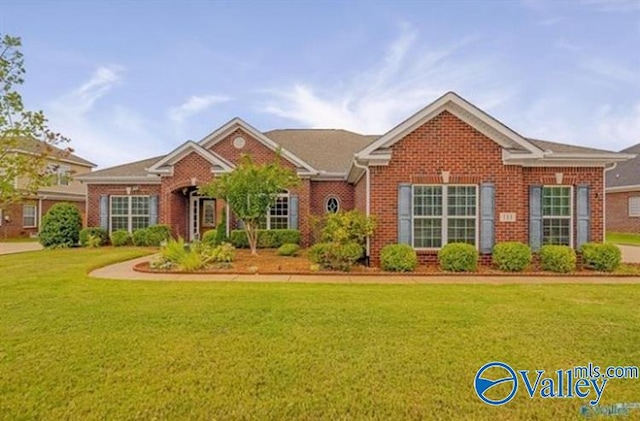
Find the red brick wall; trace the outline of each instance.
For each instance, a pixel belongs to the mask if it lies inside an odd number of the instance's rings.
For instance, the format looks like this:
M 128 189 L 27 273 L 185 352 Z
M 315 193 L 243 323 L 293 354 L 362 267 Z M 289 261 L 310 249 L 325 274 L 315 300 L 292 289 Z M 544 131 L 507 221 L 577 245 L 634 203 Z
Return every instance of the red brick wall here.
M 345 181 L 311 181 L 311 205 L 310 210 L 313 215 L 323 216 L 326 212 L 326 202 L 329 196 L 337 197 L 340 203 L 340 211 L 348 211 L 354 209 L 354 186 Z
M 358 210 L 363 213 L 366 213 L 366 173 L 357 182 L 354 187 L 354 209 Z
M 397 191 L 399 183 L 442 183 L 440 171 L 450 171 L 450 184 L 479 184 L 483 182 L 494 182 L 496 189 L 496 241 L 519 241 L 528 242 L 528 194 L 529 184 L 549 183 L 548 178 L 557 172 L 565 172 L 566 178 L 573 184 L 584 183 L 592 185 L 591 195 L 592 211 L 591 227 L 593 241 L 599 241 L 602 237 L 602 186 L 603 174 L 601 168 L 587 169 L 561 168 L 525 168 L 503 164 L 501 146 L 448 112 L 444 112 L 407 135 L 392 147 L 392 159 L 388 166 L 371 167 L 371 213 L 377 217 L 377 231 L 372 240 L 371 255 L 373 264 L 379 264 L 379 253 L 383 245 L 397 243 Z M 516 212 L 516 222 L 499 222 L 498 215 L 502 212 Z M 434 253 L 421 252 L 421 260 L 433 260 Z
M 156 184 L 137 184 L 133 183 L 130 185 L 106 184 L 102 185 L 94 184 L 87 184 L 87 191 L 88 198 L 87 207 L 87 214 L 86 223 L 88 227 L 96 227 L 100 226 L 100 195 L 127 195 L 126 187 L 131 187 L 135 190 L 130 195 L 160 195 L 160 185 Z
M 629 217 L 629 197 L 640 197 L 640 191 L 636 191 L 634 192 L 626 192 L 606 193 L 606 230 L 612 232 L 627 232 L 640 233 L 640 217 Z
M 210 150 L 216 153 L 220 156 L 233 163 L 237 163 L 242 155 L 250 155 L 256 163 L 264 163 L 273 161 L 277 154 L 240 128 L 236 130 L 212 146 Z M 243 148 L 238 149 L 233 146 L 233 139 L 239 136 L 245 138 L 245 144 Z M 281 157 L 281 164 L 286 167 L 295 169 L 295 166 L 289 161 Z

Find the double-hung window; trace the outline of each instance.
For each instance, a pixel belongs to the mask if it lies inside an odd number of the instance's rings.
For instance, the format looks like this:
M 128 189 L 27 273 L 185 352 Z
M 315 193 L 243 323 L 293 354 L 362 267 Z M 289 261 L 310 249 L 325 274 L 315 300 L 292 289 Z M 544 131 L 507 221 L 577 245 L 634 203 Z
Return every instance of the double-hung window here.
M 270 207 L 267 215 L 260 223 L 260 229 L 289 229 L 289 196 L 287 193 L 283 193 L 278 196 L 274 205 Z
M 628 211 L 629 217 L 640 217 L 640 196 L 632 196 L 634 197 L 629 197 L 628 202 Z
M 447 243 L 460 242 L 476 245 L 477 241 L 477 186 L 473 185 L 413 185 L 413 247 L 418 248 L 440 248 Z
M 543 230 L 542 245 L 564 245 L 571 246 L 572 242 L 572 190 L 570 186 L 544 186 L 542 189 L 542 216 L 543 220 L 542 224 Z
M 125 230 L 132 232 L 138 229 L 149 227 L 150 212 L 149 207 L 149 196 L 111 196 L 110 201 L 110 231 L 121 230 Z
M 23 228 L 33 228 L 37 227 L 37 206 L 33 204 L 23 204 Z

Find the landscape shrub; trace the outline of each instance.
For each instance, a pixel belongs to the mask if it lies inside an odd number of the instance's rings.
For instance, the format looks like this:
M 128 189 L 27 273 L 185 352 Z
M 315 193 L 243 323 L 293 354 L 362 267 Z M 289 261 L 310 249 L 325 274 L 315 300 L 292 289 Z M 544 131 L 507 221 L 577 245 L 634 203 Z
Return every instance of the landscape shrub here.
M 234 261 L 235 257 L 235 247 L 229 243 L 224 242 L 213 248 L 208 252 L 207 257 L 208 255 L 207 262 L 226 263 L 230 263 Z
M 383 270 L 388 271 L 403 272 L 414 271 L 418 265 L 418 259 L 416 251 L 410 246 L 406 244 L 391 244 L 383 247 L 381 251 L 381 266 Z
M 439 250 L 438 255 L 438 260 L 441 267 L 444 271 L 459 272 L 471 272 L 477 270 L 478 252 L 474 246 L 466 243 L 449 243 Z
M 110 239 L 111 243 L 114 247 L 126 246 L 132 244 L 132 239 L 130 233 L 126 230 L 117 230 L 111 233 Z
M 278 248 L 277 254 L 281 256 L 285 256 L 289 257 L 298 255 L 300 248 L 301 247 L 297 244 L 291 243 L 285 243 L 287 244 L 283 244 L 280 248 Z
M 492 251 L 492 262 L 499 270 L 509 272 L 521 272 L 529 266 L 532 260 L 532 255 L 531 248 L 526 244 L 518 242 L 503 242 L 495 245 Z
M 132 241 L 135 246 L 146 247 L 159 247 L 164 242 L 171 238 L 171 231 L 168 226 L 159 224 L 157 225 L 152 225 L 148 227 L 135 230 L 132 236 Z
M 235 249 L 230 243 L 223 243 L 213 248 L 209 244 L 201 242 L 194 242 L 190 246 L 186 244 L 182 238 L 175 240 L 170 238 L 161 249 L 159 257 L 152 262 L 151 267 L 158 269 L 165 269 L 176 268 L 182 271 L 196 271 L 205 267 L 210 263 L 229 263 L 233 261 L 235 257 Z
M 57 248 L 72 247 L 77 245 L 79 241 L 79 234 L 82 227 L 82 218 L 76 206 L 69 203 L 59 203 L 52 206 L 42 219 L 41 229 L 39 233 L 39 242 L 46 248 Z
M 201 241 L 206 244 L 210 246 L 216 246 L 219 244 L 218 239 L 218 235 L 217 230 L 213 229 L 205 232 L 202 236 Z
M 79 240 L 80 246 L 85 247 L 98 247 L 103 246 L 108 244 L 109 240 L 109 236 L 107 231 L 99 227 L 90 227 L 82 229 L 79 233 Z M 90 237 L 94 237 L 94 240 L 90 241 Z
M 145 228 L 141 228 L 134 231 L 132 235 L 132 241 L 134 246 L 142 247 L 147 246 L 148 242 L 149 231 Z
M 355 210 L 344 212 L 339 212 L 327 215 L 322 223 L 321 234 L 320 233 L 321 241 L 327 243 L 338 243 L 342 244 L 355 243 L 364 247 L 367 237 L 373 235 L 376 225 L 374 217 L 368 217 L 363 213 Z
M 258 248 L 278 248 L 284 244 L 290 243 L 299 244 L 301 240 L 300 231 L 291 229 L 276 229 L 272 230 L 258 230 Z M 230 232 L 229 241 L 230 243 L 237 248 L 249 248 L 247 236 L 245 230 L 234 230 Z
M 539 255 L 541 267 L 543 270 L 561 273 L 566 273 L 575 271 L 576 267 L 576 253 L 571 247 L 559 245 L 546 245 L 541 247 Z
M 621 251 L 616 245 L 609 243 L 598 243 L 590 242 L 581 246 L 580 250 L 585 266 L 598 271 L 608 272 L 612 272 L 618 268 L 622 259 Z
M 317 264 L 326 269 L 349 271 L 354 264 L 363 256 L 364 248 L 360 245 L 354 242 L 342 244 L 334 242 L 332 243 L 320 243 L 316 244 L 309 249 L 308 256 L 310 261 Z

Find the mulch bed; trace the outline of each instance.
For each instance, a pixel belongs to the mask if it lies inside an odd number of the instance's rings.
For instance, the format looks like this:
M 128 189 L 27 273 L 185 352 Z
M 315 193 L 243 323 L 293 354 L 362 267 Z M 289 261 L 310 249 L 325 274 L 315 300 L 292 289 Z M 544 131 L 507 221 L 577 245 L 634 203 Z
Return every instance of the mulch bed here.
M 296 275 L 381 276 L 515 276 L 542 277 L 575 276 L 582 277 L 636 277 L 640 276 L 640 264 L 628 265 L 637 268 L 637 273 L 609 273 L 580 268 L 575 272 L 563 274 L 538 270 L 533 266 L 530 271 L 515 273 L 503 272 L 488 266 L 479 265 L 476 272 L 446 272 L 441 270 L 437 263 L 421 265 L 413 272 L 400 273 L 396 272 L 386 272 L 376 267 L 368 267 L 361 265 L 354 266 L 351 271 L 347 272 L 324 270 L 311 270 L 311 264 L 306 255 L 306 251 L 302 250 L 300 255 L 295 257 L 285 257 L 277 255 L 276 250 L 264 249 L 258 251 L 259 256 L 252 256 L 249 250 L 239 249 L 231 266 L 211 266 L 206 269 L 191 273 L 204 274 L 232 274 L 245 275 L 249 274 L 272 275 Z M 146 273 L 170 273 L 183 274 L 187 272 L 175 270 L 161 270 L 151 268 L 149 262 L 143 262 L 134 266 L 133 270 Z

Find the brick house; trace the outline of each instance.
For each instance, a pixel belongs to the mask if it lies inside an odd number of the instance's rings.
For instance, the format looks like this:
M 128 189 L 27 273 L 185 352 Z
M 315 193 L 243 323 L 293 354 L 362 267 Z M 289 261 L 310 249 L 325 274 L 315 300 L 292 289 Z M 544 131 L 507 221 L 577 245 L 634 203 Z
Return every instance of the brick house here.
M 311 242 L 311 217 L 339 210 L 357 209 L 377 218 L 377 231 L 366 247 L 373 263 L 378 264 L 380 248 L 389 243 L 408 243 L 418 250 L 422 262 L 433 259 L 437 250 L 447 242 L 462 241 L 474 244 L 482 253 L 488 253 L 496 242 L 509 241 L 529 242 L 535 249 L 546 243 L 566 244 L 576 247 L 587 241 L 602 241 L 604 217 L 604 169 L 609 165 L 632 157 L 624 154 L 525 138 L 454 93 L 444 95 L 382 136 L 366 136 L 342 130 L 277 130 L 260 132 L 239 118 L 233 119 L 198 142 L 188 141 L 166 155 L 93 172 L 80 178 L 87 184 L 88 224 L 112 230 L 119 228 L 131 230 L 154 223 L 168 224 L 175 234 L 192 240 L 215 226 L 225 205 L 222 201 L 198 196 L 197 187 L 219 174 L 232 170 L 241 154 L 251 154 L 258 163 L 272 160 L 280 146 L 284 164 L 295 170 L 301 179 L 299 187 L 283 193 L 267 218 L 266 228 L 299 228 L 305 245 Z M 236 225 L 232 218 L 228 218 L 227 230 Z
M 77 180 L 76 176 L 91 172 L 97 165 L 76 155 L 33 139 L 21 139 L 16 147 L 10 152 L 27 155 L 40 154 L 46 149 L 48 157 L 48 165 L 52 179 L 50 184 L 39 189 L 37 193 L 19 202 L 0 208 L 0 238 L 27 237 L 39 233 L 41 219 L 54 204 L 65 202 L 74 204 L 85 219 L 85 208 L 86 186 Z M 24 186 L 28 181 L 18 177 L 14 182 L 17 188 Z
M 606 221 L 607 230 L 615 232 L 625 232 L 640 233 L 640 144 L 637 144 L 621 151 L 621 153 L 630 154 L 636 154 L 635 158 L 618 164 L 606 172 L 606 202 L 607 206 Z

